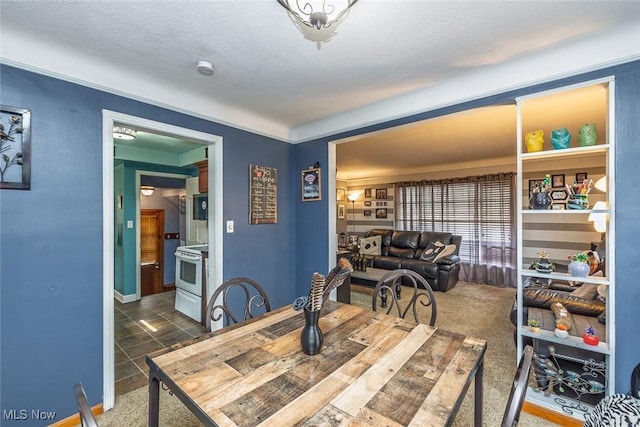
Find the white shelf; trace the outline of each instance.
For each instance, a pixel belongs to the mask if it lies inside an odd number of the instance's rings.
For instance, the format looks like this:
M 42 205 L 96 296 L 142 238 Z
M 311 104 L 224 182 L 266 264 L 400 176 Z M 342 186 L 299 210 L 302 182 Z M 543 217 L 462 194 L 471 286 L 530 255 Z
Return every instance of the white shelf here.
M 556 215 L 573 215 L 580 214 L 585 215 L 593 213 L 598 214 L 609 214 L 611 210 L 607 209 L 563 209 L 559 210 L 549 209 L 545 210 L 541 209 L 538 210 L 534 209 L 523 209 L 522 212 L 523 215 L 540 215 L 538 214 L 547 215 L 551 214 Z
M 571 405 L 572 403 L 576 406 L 579 404 L 584 405 L 589 413 L 594 407 L 584 402 L 579 402 L 568 397 L 555 394 L 545 395 L 544 392 L 535 390 L 531 387 L 527 387 L 526 398 L 527 401 L 562 415 L 565 416 L 569 416 L 584 423 L 585 419 L 585 413 L 578 410 L 573 410 L 571 415 L 564 411 L 563 411 L 556 399 L 560 399 Z
M 560 338 L 555 335 L 553 331 L 541 330 L 535 333 L 527 329 L 529 328 L 523 326 L 521 329 L 521 335 L 537 339 L 541 339 L 545 341 L 552 342 L 574 348 L 578 348 L 583 350 L 596 352 L 603 354 L 610 354 L 609 347 L 606 342 L 601 342 L 596 346 L 585 344 L 582 339 L 582 337 L 570 336 L 566 338 Z
M 582 277 L 572 276 L 567 273 L 558 273 L 554 272 L 550 273 L 542 273 L 535 270 L 528 269 L 524 269 L 521 271 L 521 275 L 527 277 L 531 277 L 551 279 L 566 281 L 570 281 L 584 283 L 589 283 L 601 285 L 609 285 L 610 283 L 607 277 L 595 276 L 590 276 Z
M 591 146 L 577 147 L 554 150 L 547 150 L 529 153 L 522 153 L 521 156 L 522 161 L 546 159 L 557 157 L 573 156 L 590 155 L 598 153 L 606 153 L 609 149 L 609 144 L 598 144 Z

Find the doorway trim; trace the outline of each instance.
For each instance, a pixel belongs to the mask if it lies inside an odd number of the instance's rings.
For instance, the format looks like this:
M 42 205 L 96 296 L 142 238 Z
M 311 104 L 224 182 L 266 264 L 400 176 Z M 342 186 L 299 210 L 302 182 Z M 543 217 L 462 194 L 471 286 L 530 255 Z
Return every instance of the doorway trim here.
M 103 219 L 103 246 L 102 250 L 103 286 L 103 409 L 108 410 L 113 407 L 115 399 L 114 320 L 114 158 L 113 127 L 115 122 L 125 125 L 136 126 L 192 140 L 209 146 L 208 168 L 209 166 L 208 182 L 210 206 L 208 231 L 210 250 L 210 266 L 212 270 L 209 277 L 214 283 L 222 283 L 223 273 L 223 196 L 223 140 L 221 136 L 167 124 L 105 109 L 101 111 L 103 116 L 102 137 Z

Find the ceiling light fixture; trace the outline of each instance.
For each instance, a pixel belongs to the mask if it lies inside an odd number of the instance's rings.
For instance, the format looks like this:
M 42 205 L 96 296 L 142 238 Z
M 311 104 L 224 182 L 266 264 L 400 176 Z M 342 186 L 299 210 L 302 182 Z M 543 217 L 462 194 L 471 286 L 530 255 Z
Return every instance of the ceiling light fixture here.
M 197 66 L 197 70 L 200 74 L 204 75 L 209 76 L 214 74 L 214 68 L 213 64 L 209 61 L 205 60 L 198 60 Z
M 340 19 L 358 0 L 281 0 L 277 0 L 287 11 L 303 24 L 309 27 L 314 27 L 318 29 L 329 27 Z
M 140 187 L 141 194 L 145 196 L 149 196 L 153 195 L 154 191 L 154 188 L 155 187 L 151 186 L 144 185 Z
M 113 137 L 117 139 L 127 140 L 131 140 L 136 138 L 136 131 L 132 129 L 124 127 L 117 126 L 113 126 Z

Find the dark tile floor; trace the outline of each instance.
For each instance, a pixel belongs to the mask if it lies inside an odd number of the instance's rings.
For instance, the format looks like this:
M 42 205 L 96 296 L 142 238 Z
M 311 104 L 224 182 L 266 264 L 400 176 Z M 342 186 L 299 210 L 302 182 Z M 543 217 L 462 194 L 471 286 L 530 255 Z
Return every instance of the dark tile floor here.
M 184 340 L 198 337 L 204 332 L 204 328 L 190 318 L 175 310 L 175 291 L 170 291 L 144 297 L 138 301 L 125 304 L 115 301 L 114 322 L 115 354 L 115 395 L 119 396 L 148 384 L 148 368 L 144 359 L 145 355 Z

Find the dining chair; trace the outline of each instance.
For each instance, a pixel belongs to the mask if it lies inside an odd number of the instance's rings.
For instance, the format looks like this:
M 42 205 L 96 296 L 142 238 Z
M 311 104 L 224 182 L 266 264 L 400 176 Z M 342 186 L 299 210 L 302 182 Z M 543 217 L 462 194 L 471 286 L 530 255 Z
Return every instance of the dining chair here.
M 262 314 L 271 311 L 269 300 L 263 288 L 256 282 L 248 278 L 240 277 L 228 280 L 218 287 L 209 301 L 207 307 L 205 321 L 205 328 L 209 333 L 211 330 L 211 322 L 224 318 L 224 326 L 244 321 Z M 222 296 L 222 300 L 217 302 L 220 296 Z
M 395 307 L 398 317 L 405 318 L 406 314 L 411 310 L 413 314 L 415 321 L 419 323 L 418 308 L 418 303 L 427 310 L 431 310 L 429 325 L 434 326 L 436 321 L 437 313 L 436 301 L 432 290 L 428 282 L 416 272 L 405 269 L 396 269 L 387 273 L 379 279 L 375 286 L 372 298 L 372 310 L 377 311 L 378 300 L 386 302 L 390 295 L 391 301 L 387 305 L 387 315 Z M 405 306 L 401 302 L 401 293 L 397 291 L 400 285 L 411 288 L 413 286 L 413 293 Z M 408 293 L 405 288 L 404 293 Z M 384 302 L 380 307 L 384 307 Z M 417 285 L 421 285 L 422 289 Z
M 76 399 L 82 426 L 85 427 L 97 427 L 98 425 L 96 420 L 89 405 L 85 392 L 81 383 L 76 383 L 73 388 Z
M 512 427 L 517 425 L 526 393 L 533 356 L 533 349 L 530 344 L 524 347 L 513 381 L 506 409 L 503 416 L 501 427 Z

